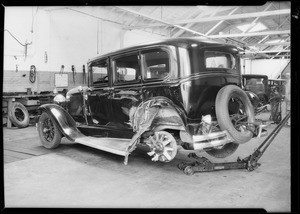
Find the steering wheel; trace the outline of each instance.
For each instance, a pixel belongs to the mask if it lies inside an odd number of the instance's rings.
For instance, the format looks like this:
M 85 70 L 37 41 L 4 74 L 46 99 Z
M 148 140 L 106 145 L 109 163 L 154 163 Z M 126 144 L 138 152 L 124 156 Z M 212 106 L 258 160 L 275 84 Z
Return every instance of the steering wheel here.
M 108 76 L 105 76 L 102 80 L 103 82 L 106 81 L 106 78 L 108 82 Z

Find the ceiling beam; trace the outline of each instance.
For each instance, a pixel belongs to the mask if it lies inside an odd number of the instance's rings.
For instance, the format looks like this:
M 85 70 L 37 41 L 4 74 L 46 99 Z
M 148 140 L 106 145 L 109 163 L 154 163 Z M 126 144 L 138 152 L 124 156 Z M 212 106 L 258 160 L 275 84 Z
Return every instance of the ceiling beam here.
M 143 14 L 133 10 L 127 8 L 116 6 L 116 8 L 118 8 L 122 10 L 124 10 L 131 13 L 136 15 L 139 16 L 145 17 L 151 20 L 152 20 L 165 24 L 163 25 L 168 25 L 176 27 L 192 33 L 199 36 L 207 37 L 207 36 L 199 32 L 189 29 L 185 27 L 180 26 L 175 24 L 172 24 L 168 22 L 164 21 L 163 20 L 152 17 L 145 14 Z M 132 28 L 128 27 L 124 27 L 123 29 L 127 30 Z
M 255 26 L 257 22 L 261 17 L 257 17 L 250 23 L 252 24 L 248 25 L 250 26 L 241 32 L 244 33 L 248 32 Z M 273 4 L 273 2 L 272 2 L 262 11 L 267 11 Z M 248 37 L 245 37 L 240 40 L 243 41 Z
M 209 15 L 209 17 L 212 17 L 219 12 L 221 11 L 219 10 L 223 7 L 222 6 L 218 6 L 214 11 L 214 12 Z M 197 19 L 198 19 L 210 13 L 209 9 L 208 11 L 207 9 L 206 11 L 201 13 L 196 17 L 194 18 Z M 183 34 L 184 32 L 185 31 L 181 30 L 179 31 L 172 36 L 173 37 L 177 37 Z M 190 23 L 188 24 L 184 27 L 190 28 L 195 24 L 197 23 Z M 196 7 L 200 8 L 202 7 L 198 6 Z
M 272 35 L 289 34 L 290 34 L 290 30 L 284 30 L 282 31 L 266 31 L 256 32 L 240 34 L 231 34 L 215 35 L 211 35 L 208 37 L 213 38 L 224 38 L 241 37 L 250 37 L 255 36 Z
M 229 20 L 242 19 L 252 18 L 261 17 L 272 16 L 281 15 L 285 15 L 290 14 L 290 9 L 281 9 L 283 10 L 278 10 L 259 12 L 247 13 L 231 15 L 232 16 L 219 16 L 204 18 L 190 19 L 182 20 L 175 22 L 168 22 L 168 24 L 175 25 L 179 25 L 191 23 L 201 23 L 213 21 Z M 129 29 L 135 29 L 148 28 L 155 27 L 164 26 L 164 22 L 163 24 L 160 19 L 156 20 L 161 23 L 158 23 L 146 25 L 137 26 L 129 27 Z M 132 12 L 137 13 L 136 11 L 132 10 L 131 9 Z M 125 9 L 122 7 L 117 7 L 123 9 Z
M 276 50 L 264 51 L 258 51 L 254 53 L 285 53 L 283 52 L 287 53 L 285 52 L 290 52 L 290 50 L 286 50 L 286 49 L 287 48 L 289 47 L 289 46 L 285 48 L 285 49 L 280 50 Z
M 186 31 L 182 29 L 178 31 L 171 36 L 173 37 L 177 37 L 181 35 Z M 198 16 L 196 16 L 196 18 L 200 18 L 208 14 L 206 13 L 208 12 L 201 12 L 200 15 L 198 10 L 197 12 Z M 184 27 L 188 28 L 193 27 L 191 26 L 195 23 L 192 23 L 188 24 L 185 26 Z M 189 18 L 197 14 L 191 14 L 193 15 L 187 18 Z
M 207 35 L 208 35 L 214 30 L 221 24 L 225 21 L 223 20 L 220 21 L 215 25 L 206 33 L 204 34 Z M 235 7 L 228 15 L 228 16 L 233 14 L 235 11 L 239 9 L 239 7 Z
M 276 43 L 260 43 L 252 44 L 248 44 L 248 46 L 257 46 L 255 47 L 264 46 L 278 46 L 279 45 L 284 46 L 282 45 L 286 46 L 284 45 L 290 45 L 290 42 L 280 42 Z

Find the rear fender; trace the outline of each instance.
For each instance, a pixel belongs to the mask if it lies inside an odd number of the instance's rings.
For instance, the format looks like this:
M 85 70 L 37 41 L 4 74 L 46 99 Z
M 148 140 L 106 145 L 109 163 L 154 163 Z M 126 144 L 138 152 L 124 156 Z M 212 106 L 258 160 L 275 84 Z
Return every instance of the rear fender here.
M 164 129 L 185 130 L 187 122 L 185 114 L 182 110 L 175 105 L 172 101 L 165 97 L 152 97 L 144 102 L 134 109 L 134 113 L 130 114 L 130 116 L 132 123 L 133 130 L 136 131 L 142 127 L 144 130 L 148 130 L 159 131 Z
M 83 135 L 77 128 L 76 123 L 74 120 L 67 111 L 60 106 L 55 104 L 44 104 L 37 108 L 43 112 L 49 113 L 48 114 L 52 120 L 57 126 L 58 128 L 65 137 L 73 142 L 76 138 L 84 136 Z

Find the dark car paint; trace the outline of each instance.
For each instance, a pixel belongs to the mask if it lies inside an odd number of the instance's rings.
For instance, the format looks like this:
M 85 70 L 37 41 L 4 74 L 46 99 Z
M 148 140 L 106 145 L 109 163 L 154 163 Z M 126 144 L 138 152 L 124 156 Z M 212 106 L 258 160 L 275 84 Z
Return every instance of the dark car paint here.
M 66 110 L 60 106 L 55 104 L 45 104 L 39 107 L 39 109 L 43 111 L 47 112 L 51 119 L 56 125 L 63 135 L 70 140 L 76 139 L 78 137 L 82 135 L 80 131 L 77 128 L 75 120 L 71 117 L 70 116 Z
M 235 70 L 225 69 L 206 69 L 203 62 L 193 63 L 200 60 L 189 51 L 189 56 L 192 62 L 190 67 L 195 69 L 189 72 L 180 70 L 181 68 L 178 52 L 178 48 L 184 48 L 191 49 L 191 44 L 198 44 L 198 51 L 197 56 L 201 55 L 202 51 L 207 49 L 214 50 L 236 54 L 233 46 L 225 44 L 219 44 L 211 42 L 201 42 L 195 39 L 175 39 L 167 41 L 160 42 L 149 45 L 142 45 L 124 49 L 108 54 L 101 56 L 89 61 L 88 65 L 90 65 L 95 61 L 107 58 L 109 62 L 109 79 L 108 83 L 101 86 L 95 86 L 91 84 L 91 75 L 89 72 L 89 86 L 93 89 L 88 96 L 88 103 L 92 117 L 100 123 L 96 124 L 90 118 L 89 123 L 78 128 L 91 135 L 96 135 L 100 133 L 94 130 L 100 129 L 109 136 L 117 136 L 120 134 L 124 136 L 131 136 L 132 130 L 130 126 L 130 118 L 129 113 L 131 108 L 136 107 L 141 103 L 148 99 L 159 96 L 168 98 L 172 107 L 176 110 L 183 124 L 186 126 L 190 123 L 199 123 L 203 115 L 210 114 L 215 115 L 214 105 L 216 96 L 221 87 L 232 84 L 240 86 L 241 80 L 238 59 Z M 138 52 L 140 57 L 142 52 L 153 48 L 158 48 L 167 49 L 170 54 L 170 74 L 162 80 L 155 81 L 151 81 L 140 78 L 133 84 L 117 85 L 113 83 L 113 68 L 111 67 L 113 58 L 129 52 Z M 69 112 L 77 121 L 82 122 L 82 117 L 77 115 L 81 108 L 79 104 L 83 102 L 80 92 L 71 94 L 69 106 L 71 108 Z M 141 72 L 145 71 L 141 64 Z M 174 126 L 179 125 L 174 122 Z M 185 129 L 192 134 L 189 129 Z

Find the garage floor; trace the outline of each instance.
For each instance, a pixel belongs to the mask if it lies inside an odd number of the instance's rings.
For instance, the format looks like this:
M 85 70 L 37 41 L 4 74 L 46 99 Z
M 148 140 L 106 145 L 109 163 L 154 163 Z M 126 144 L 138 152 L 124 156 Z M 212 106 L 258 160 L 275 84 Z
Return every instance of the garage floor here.
M 123 163 L 123 157 L 73 143 L 63 138 L 62 144 L 56 150 L 47 150 L 40 145 L 36 128 L 32 126 L 24 129 L 4 128 L 4 169 L 5 207 L 69 207 L 73 208 L 82 207 L 86 208 L 90 207 L 95 208 L 109 207 L 172 208 L 263 208 L 271 212 L 291 212 L 291 203 L 290 148 L 290 127 L 284 127 L 260 160 L 261 166 L 253 172 L 242 170 L 221 171 L 202 173 L 197 173 L 192 176 L 187 176 L 177 168 L 177 163 L 188 159 L 185 154 L 179 153 L 173 161 L 169 163 L 152 162 L 150 158 L 146 153 L 146 148 L 137 148 L 129 158 L 129 163 L 126 167 Z M 265 138 L 253 139 L 249 142 L 240 146 L 232 156 L 225 158 L 225 161 L 236 161 L 238 156 L 243 157 L 248 156 Z M 214 162 L 223 162 L 224 159 L 214 159 L 204 153 L 202 154 Z M 275 125 L 270 125 L 267 129 L 269 133 L 274 129 Z

